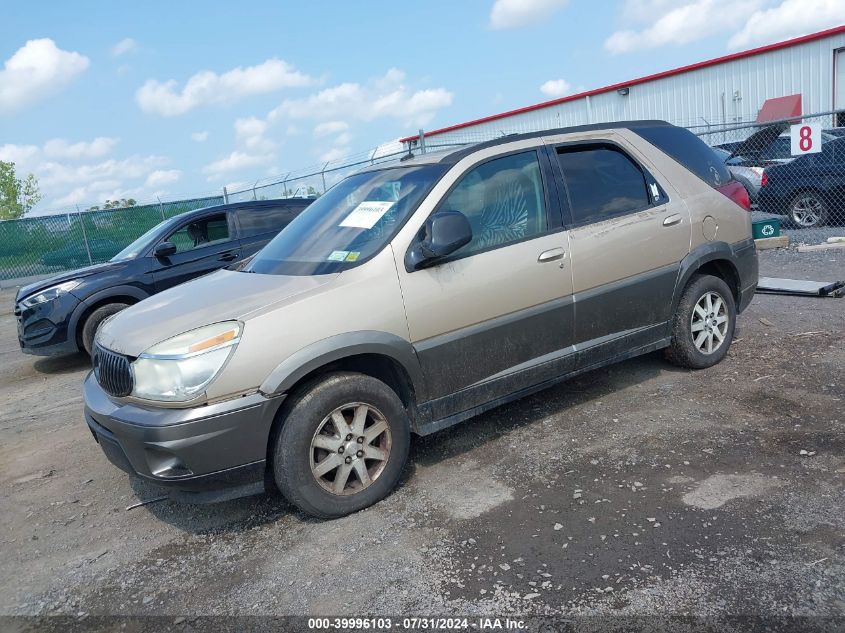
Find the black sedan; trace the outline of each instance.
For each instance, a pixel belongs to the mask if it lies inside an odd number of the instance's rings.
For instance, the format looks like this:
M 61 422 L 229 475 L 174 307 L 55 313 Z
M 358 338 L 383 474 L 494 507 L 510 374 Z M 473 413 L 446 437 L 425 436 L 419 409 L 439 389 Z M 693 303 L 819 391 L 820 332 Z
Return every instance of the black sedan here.
M 792 224 L 800 228 L 807 228 L 842 222 L 845 218 L 845 137 L 823 143 L 821 152 L 802 156 L 784 164 L 769 166 L 764 171 L 758 201 L 760 211 L 768 213 L 786 215 Z
M 82 350 L 90 353 L 97 328 L 107 317 L 151 295 L 196 277 L 234 264 L 254 254 L 266 244 L 313 200 L 305 198 L 286 199 L 237 203 L 190 211 L 161 222 L 131 243 L 107 262 L 64 273 L 24 287 L 18 291 L 15 304 L 19 344 L 24 353 L 46 356 L 72 353 Z

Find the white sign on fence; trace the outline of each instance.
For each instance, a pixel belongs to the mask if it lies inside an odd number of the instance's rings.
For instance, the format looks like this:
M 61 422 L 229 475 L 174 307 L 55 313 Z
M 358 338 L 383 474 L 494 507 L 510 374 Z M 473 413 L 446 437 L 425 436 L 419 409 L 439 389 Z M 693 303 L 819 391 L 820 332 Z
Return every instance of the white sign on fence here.
M 822 148 L 822 129 L 820 123 L 800 123 L 802 124 L 792 125 L 790 133 L 791 139 L 791 156 L 797 156 L 807 154 L 820 152 Z

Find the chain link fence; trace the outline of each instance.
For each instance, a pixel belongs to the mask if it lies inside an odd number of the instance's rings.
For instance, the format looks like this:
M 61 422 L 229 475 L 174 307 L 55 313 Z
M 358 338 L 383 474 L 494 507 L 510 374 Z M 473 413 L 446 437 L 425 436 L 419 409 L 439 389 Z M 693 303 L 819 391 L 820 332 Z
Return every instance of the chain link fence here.
M 757 237 L 772 237 L 780 233 L 789 237 L 790 244 L 818 244 L 845 235 L 845 128 L 837 127 L 843 117 L 841 112 L 827 112 L 780 121 L 691 129 L 716 150 L 735 178 L 745 186 L 752 203 L 752 219 L 759 224 Z
M 259 180 L 250 187 L 230 192 L 224 189 L 221 195 L 107 210 L 65 213 L 0 222 L 0 281 L 46 275 L 108 260 L 152 226 L 173 215 L 198 208 L 232 202 L 304 196 L 316 197 L 355 170 L 401 157 L 409 151 L 432 152 L 518 133 L 539 131 L 556 127 L 554 120 L 541 118 L 497 121 L 495 126 L 477 126 L 427 138 L 423 134 L 408 143 L 392 141 L 374 149 L 289 172 L 283 176 Z M 771 237 L 779 231 L 788 236 L 792 244 L 816 244 L 845 235 L 845 137 L 845 128 L 836 127 L 837 122 L 845 123 L 845 112 L 827 112 L 766 124 L 734 122 L 720 124 L 690 125 L 686 126 L 715 149 L 737 179 L 748 189 L 754 220 L 769 220 L 758 236 Z M 794 149 L 790 132 L 795 124 L 802 147 Z
M 115 209 L 79 212 L 25 218 L 0 222 L 0 280 L 22 279 L 59 272 L 107 261 L 142 234 L 163 220 L 186 211 L 223 203 L 223 196 L 208 197 Z

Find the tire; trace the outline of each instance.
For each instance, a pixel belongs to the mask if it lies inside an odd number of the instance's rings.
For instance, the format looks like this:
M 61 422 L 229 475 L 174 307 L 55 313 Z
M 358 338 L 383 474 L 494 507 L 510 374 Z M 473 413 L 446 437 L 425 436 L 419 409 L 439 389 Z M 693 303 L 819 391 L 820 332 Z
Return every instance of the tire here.
M 84 324 L 81 333 L 81 339 L 84 350 L 90 356 L 92 353 L 95 335 L 97 330 L 104 320 L 130 306 L 125 303 L 116 302 L 104 305 L 96 309 L 89 315 Z
M 794 196 L 790 203 L 788 211 L 789 220 L 792 225 L 798 228 L 811 228 L 823 226 L 827 223 L 828 215 L 828 206 L 822 197 L 814 191 L 803 191 Z
M 728 352 L 734 333 L 736 322 L 736 310 L 734 297 L 728 285 L 720 278 L 709 275 L 694 275 L 684 290 L 673 317 L 671 342 L 665 353 L 666 359 L 678 366 L 693 369 L 701 369 L 713 366 L 722 360 Z M 708 296 L 712 308 L 708 311 Z M 721 305 L 716 302 L 721 299 Z
M 407 458 L 410 442 L 409 418 L 400 399 L 390 387 L 375 378 L 360 373 L 338 372 L 326 375 L 306 385 L 286 403 L 278 421 L 280 425 L 271 440 L 272 466 L 275 483 L 285 498 L 306 513 L 324 519 L 341 517 L 363 509 L 381 500 L 391 492 L 399 480 Z M 368 452 L 372 456 L 382 455 L 385 459 L 367 457 Z M 336 417 L 339 412 L 341 416 L 341 429 Z M 385 429 L 377 435 L 370 436 L 381 428 Z M 361 413 L 361 406 L 366 407 L 365 415 Z M 338 480 L 345 472 L 347 479 Z

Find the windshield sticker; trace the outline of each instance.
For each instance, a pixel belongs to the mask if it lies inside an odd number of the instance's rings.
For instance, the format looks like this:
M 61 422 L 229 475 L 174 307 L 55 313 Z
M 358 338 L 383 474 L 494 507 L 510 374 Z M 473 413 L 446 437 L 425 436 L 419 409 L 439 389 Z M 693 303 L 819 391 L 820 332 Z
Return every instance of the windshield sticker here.
M 338 226 L 345 227 L 371 229 L 394 204 L 392 201 L 362 201 Z
M 349 262 L 353 262 L 358 260 L 360 253 L 359 251 L 352 251 L 347 254 L 345 261 Z
M 335 250 L 328 256 L 327 261 L 345 261 L 350 253 L 347 251 L 341 251 Z

